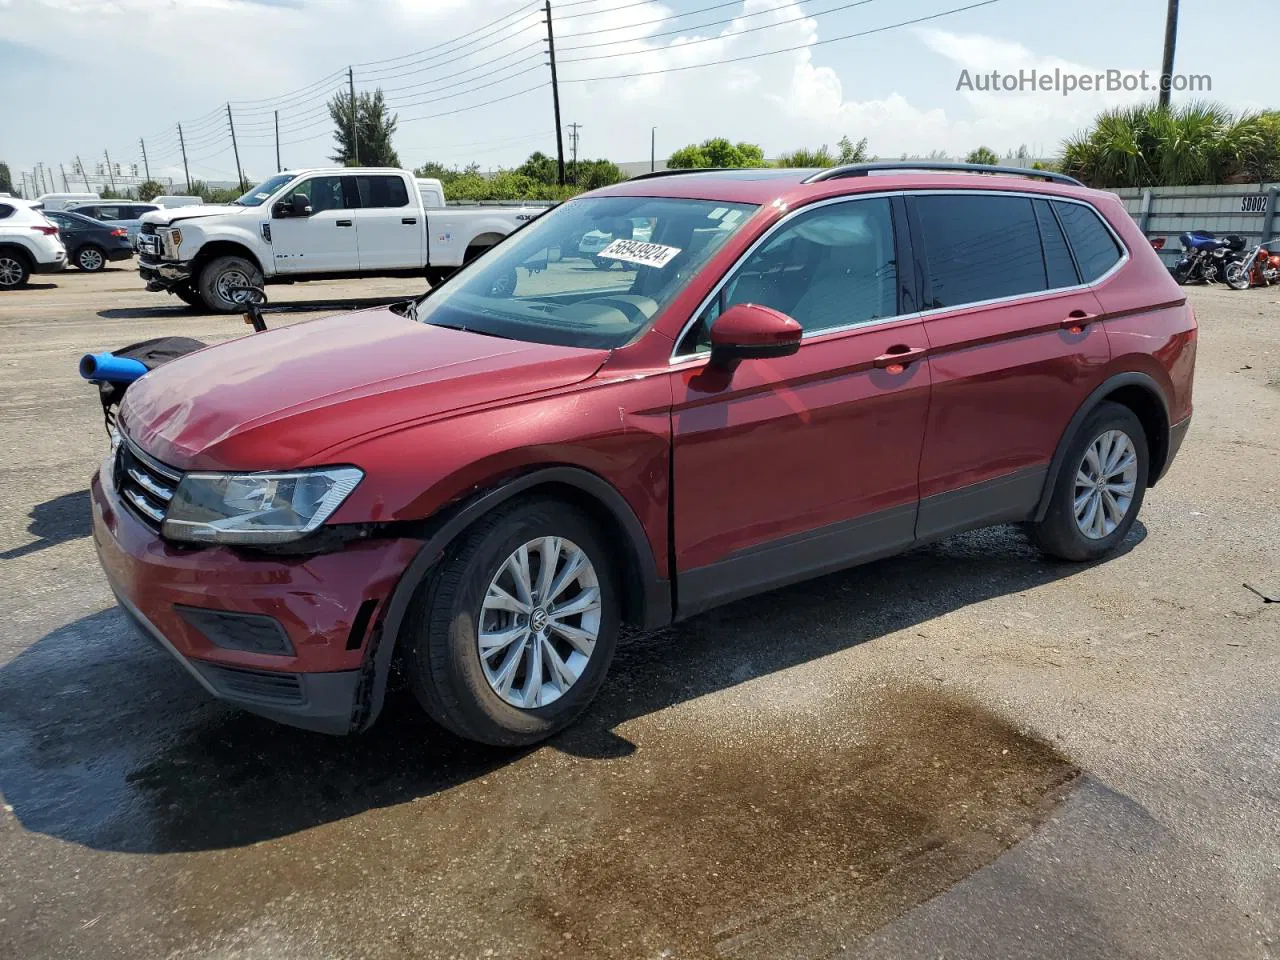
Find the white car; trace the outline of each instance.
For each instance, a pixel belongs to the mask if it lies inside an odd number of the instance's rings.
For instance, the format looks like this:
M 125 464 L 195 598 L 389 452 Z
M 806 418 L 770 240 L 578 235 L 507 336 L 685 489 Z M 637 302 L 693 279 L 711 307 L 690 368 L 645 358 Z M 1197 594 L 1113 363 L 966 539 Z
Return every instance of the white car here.
M 47 193 L 38 197 L 34 202 L 41 209 L 55 211 L 67 209 L 75 203 L 82 203 L 96 202 L 101 199 L 98 194 L 90 192 L 79 193 L 73 192 L 65 193 Z
M 66 269 L 67 255 L 58 230 L 31 202 L 6 197 L 0 204 L 0 291 L 24 286 L 32 273 L 51 273 Z
M 622 262 L 599 256 L 601 252 L 607 248 L 614 240 L 620 238 L 646 242 L 651 239 L 653 226 L 648 218 L 632 218 L 629 222 L 630 226 L 629 233 L 625 222 L 614 226 L 616 233 L 603 230 L 593 230 L 584 234 L 578 248 L 579 255 L 591 259 L 599 269 L 609 269 L 616 263 Z
M 443 188 L 439 180 L 417 179 L 410 172 L 386 168 L 323 168 L 277 174 L 228 205 L 205 205 L 160 210 L 144 215 L 138 243 L 139 271 L 149 290 L 170 292 L 186 302 L 220 312 L 234 312 L 242 307 L 233 288 L 313 280 L 361 277 L 425 277 L 432 285 L 499 242 L 518 227 L 544 213 L 545 206 L 445 207 Z

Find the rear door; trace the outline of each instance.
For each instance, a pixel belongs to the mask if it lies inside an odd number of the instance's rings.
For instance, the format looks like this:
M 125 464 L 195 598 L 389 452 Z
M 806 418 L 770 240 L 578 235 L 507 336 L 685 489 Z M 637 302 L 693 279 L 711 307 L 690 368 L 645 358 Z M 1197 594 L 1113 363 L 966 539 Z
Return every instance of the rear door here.
M 296 185 L 282 198 L 288 207 L 295 195 L 306 195 L 313 211 L 310 216 L 273 216 L 271 223 L 271 241 L 276 271 L 281 274 L 355 272 L 358 268 L 357 231 L 345 182 L 349 179 L 339 175 L 310 177 Z
M 1001 192 L 960 191 L 916 194 L 908 199 L 923 281 L 934 388 L 921 460 L 921 504 L 917 534 L 922 539 L 990 523 L 1027 519 L 1038 503 L 1051 458 L 1073 414 L 1100 380 L 1111 356 L 1106 331 L 1096 319 L 1103 310 L 1070 251 L 1053 202 L 1035 196 Z
M 425 264 L 425 228 L 421 212 L 411 200 L 405 178 L 392 174 L 364 174 L 345 178 L 359 200 L 357 208 L 350 211 L 357 224 L 360 270 L 368 271 L 422 268 Z
M 910 270 L 898 271 L 906 261 L 902 203 L 887 197 L 865 197 L 815 205 L 788 217 L 754 246 L 680 341 L 673 362 L 674 545 L 681 616 L 764 589 L 900 550 L 912 542 L 918 502 L 918 467 L 929 401 L 930 375 L 923 324 L 917 315 Z M 707 367 L 708 329 L 722 310 L 738 302 L 765 305 L 791 315 L 806 331 L 798 354 L 776 359 L 745 360 L 729 375 Z

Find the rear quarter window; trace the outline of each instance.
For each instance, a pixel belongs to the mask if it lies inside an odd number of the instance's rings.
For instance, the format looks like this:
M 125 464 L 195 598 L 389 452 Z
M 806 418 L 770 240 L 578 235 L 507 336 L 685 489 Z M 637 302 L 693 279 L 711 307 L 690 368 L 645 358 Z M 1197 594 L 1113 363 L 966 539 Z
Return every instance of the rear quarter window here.
M 15 209 L 10 205 L 4 204 L 0 204 L 0 219 L 5 219 L 11 216 Z
M 1059 201 L 1054 201 L 1053 205 L 1063 226 L 1084 282 L 1091 283 L 1106 273 L 1121 259 L 1122 251 L 1110 231 L 1103 223 L 1099 215 L 1090 207 L 1084 204 Z
M 1041 246 L 1040 232 L 1030 198 L 975 193 L 971 195 L 949 194 L 915 196 L 914 201 L 921 228 L 930 296 L 927 308 L 946 308 L 1047 290 L 1046 266 Z

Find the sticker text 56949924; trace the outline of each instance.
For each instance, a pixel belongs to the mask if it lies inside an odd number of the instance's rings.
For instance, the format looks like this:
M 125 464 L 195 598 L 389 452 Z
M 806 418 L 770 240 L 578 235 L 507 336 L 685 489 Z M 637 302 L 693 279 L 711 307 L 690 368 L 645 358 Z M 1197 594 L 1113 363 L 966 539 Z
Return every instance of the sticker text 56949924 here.
M 682 249 L 659 244 L 617 238 L 596 256 L 660 268 L 664 266 L 680 253 Z

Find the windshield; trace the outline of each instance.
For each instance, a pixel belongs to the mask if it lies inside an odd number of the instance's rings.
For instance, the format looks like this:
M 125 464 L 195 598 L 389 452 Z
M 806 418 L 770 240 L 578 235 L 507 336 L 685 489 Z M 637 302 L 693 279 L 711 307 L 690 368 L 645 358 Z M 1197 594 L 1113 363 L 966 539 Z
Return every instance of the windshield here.
M 259 206 L 267 200 L 280 188 L 294 179 L 295 175 L 286 173 L 274 176 L 270 178 L 235 200 L 235 204 L 245 206 Z
M 650 322 L 757 209 L 755 205 L 672 198 L 602 196 L 572 200 L 547 213 L 428 296 L 418 307 L 418 318 L 424 322 L 520 340 L 579 347 L 610 348 L 627 343 Z

